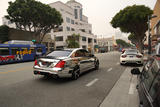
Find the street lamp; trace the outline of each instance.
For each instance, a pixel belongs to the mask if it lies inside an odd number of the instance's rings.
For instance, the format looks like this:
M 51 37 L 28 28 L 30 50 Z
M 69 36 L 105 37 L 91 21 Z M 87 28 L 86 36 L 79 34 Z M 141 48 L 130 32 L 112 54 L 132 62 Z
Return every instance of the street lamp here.
M 148 54 L 151 54 L 151 41 L 150 28 L 150 20 L 153 18 L 158 17 L 155 15 L 151 15 L 153 16 L 148 16 Z

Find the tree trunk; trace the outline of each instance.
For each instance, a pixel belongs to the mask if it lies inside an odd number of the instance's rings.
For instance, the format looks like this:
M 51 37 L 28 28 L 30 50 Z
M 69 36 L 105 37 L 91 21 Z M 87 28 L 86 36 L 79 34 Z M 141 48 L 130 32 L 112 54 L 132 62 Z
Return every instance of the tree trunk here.
M 142 54 L 143 50 L 143 44 L 141 39 L 139 37 L 138 42 L 138 49 Z

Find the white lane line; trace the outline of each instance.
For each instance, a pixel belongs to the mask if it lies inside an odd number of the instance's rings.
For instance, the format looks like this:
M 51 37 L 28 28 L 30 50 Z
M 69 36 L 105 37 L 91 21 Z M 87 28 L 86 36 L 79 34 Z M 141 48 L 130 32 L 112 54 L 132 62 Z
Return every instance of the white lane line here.
M 134 94 L 134 91 L 136 87 L 135 88 L 135 84 L 131 83 L 130 86 L 128 94 Z
M 98 80 L 97 78 L 93 80 L 87 84 L 85 85 L 88 87 L 92 86 L 95 82 L 99 80 L 99 78 Z
M 109 72 L 113 69 L 111 68 L 110 68 L 106 71 Z
M 118 65 L 121 63 L 117 62 L 117 66 Z

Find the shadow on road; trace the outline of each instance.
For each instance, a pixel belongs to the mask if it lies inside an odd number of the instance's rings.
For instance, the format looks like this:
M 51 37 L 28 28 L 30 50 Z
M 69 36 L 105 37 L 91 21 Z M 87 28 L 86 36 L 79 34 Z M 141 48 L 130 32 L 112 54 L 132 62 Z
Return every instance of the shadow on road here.
M 142 67 L 143 65 L 131 64 L 126 64 L 121 66 L 132 67 Z
M 60 78 L 49 76 L 51 77 L 39 76 L 38 77 L 37 79 L 36 77 L 36 81 L 44 83 L 58 84 L 66 84 L 74 82 L 77 82 L 82 79 L 90 73 L 99 72 L 99 70 L 95 70 L 91 69 L 93 70 L 89 70 L 81 74 L 79 78 L 76 80 L 71 79 L 73 78 Z

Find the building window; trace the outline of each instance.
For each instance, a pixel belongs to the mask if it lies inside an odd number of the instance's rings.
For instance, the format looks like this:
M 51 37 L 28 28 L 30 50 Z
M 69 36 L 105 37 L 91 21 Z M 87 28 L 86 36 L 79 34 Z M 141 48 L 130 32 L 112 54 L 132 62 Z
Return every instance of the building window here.
M 98 40 L 94 39 L 94 43 L 98 42 L 96 41 Z
M 82 9 L 80 9 L 80 19 L 82 22 Z
M 56 41 L 63 41 L 63 36 L 58 36 L 60 37 L 56 37 Z
M 78 19 L 78 11 L 79 10 L 75 9 L 74 10 L 75 19 Z
M 81 47 L 84 49 L 86 49 L 86 46 L 84 45 Z
M 67 31 L 70 31 L 70 27 L 66 27 Z
M 89 34 L 91 34 L 91 30 L 89 30 Z
M 60 50 L 64 49 L 64 46 L 58 46 L 57 45 L 56 50 Z
M 66 17 L 66 22 L 70 23 L 70 18 Z
M 92 39 L 90 38 L 88 38 L 88 43 L 92 43 Z
M 83 32 L 85 32 L 85 29 L 79 29 Z
M 61 26 L 57 28 L 53 28 L 55 29 L 52 31 L 56 32 L 59 32 L 63 31 L 63 27 Z
M 71 20 L 71 24 L 74 24 L 74 20 Z
M 82 41 L 86 41 L 86 37 L 82 37 Z
M 75 29 L 73 28 L 71 28 L 71 31 L 75 31 Z

